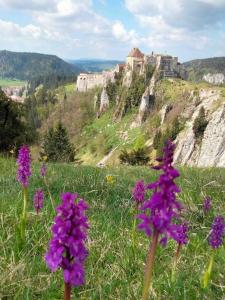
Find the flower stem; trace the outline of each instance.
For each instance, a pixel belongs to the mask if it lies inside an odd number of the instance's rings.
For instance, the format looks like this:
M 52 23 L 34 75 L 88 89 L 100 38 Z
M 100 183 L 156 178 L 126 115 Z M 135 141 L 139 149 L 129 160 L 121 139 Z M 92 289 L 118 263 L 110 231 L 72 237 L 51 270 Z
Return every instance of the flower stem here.
M 55 207 L 53 198 L 48 185 L 46 178 L 44 178 L 44 182 L 45 184 L 50 198 L 53 210 L 54 211 L 55 211 Z
M 71 298 L 71 285 L 65 282 L 64 285 L 64 300 L 70 300 Z
M 213 251 L 211 256 L 210 259 L 207 270 L 204 272 L 201 282 L 202 288 L 205 288 L 203 289 L 207 288 L 211 277 L 211 275 L 214 259 L 214 251 Z
M 173 265 L 172 270 L 172 274 L 171 279 L 173 283 L 175 280 L 176 270 L 180 254 L 181 248 L 182 248 L 182 244 L 179 243 L 174 257 Z
M 145 273 L 144 280 L 144 284 L 142 300 L 148 300 L 149 293 L 149 289 L 151 284 L 153 269 L 153 268 L 155 257 L 158 241 L 159 233 L 156 231 L 154 231 L 152 241 L 149 250 L 147 258 Z
M 27 211 L 28 195 L 28 188 L 24 187 L 23 190 L 23 210 L 22 217 L 25 221 L 27 217 Z
M 23 211 L 21 216 L 20 225 L 20 230 L 21 242 L 24 242 L 25 240 L 25 230 L 27 219 L 27 211 L 28 195 L 28 189 L 29 188 L 25 187 L 23 189 Z
M 133 217 L 134 221 L 133 221 L 132 236 L 132 245 L 134 257 L 135 258 L 136 242 L 136 227 L 137 221 L 136 217 L 138 210 L 138 209 L 137 207 L 134 211 L 134 215 Z

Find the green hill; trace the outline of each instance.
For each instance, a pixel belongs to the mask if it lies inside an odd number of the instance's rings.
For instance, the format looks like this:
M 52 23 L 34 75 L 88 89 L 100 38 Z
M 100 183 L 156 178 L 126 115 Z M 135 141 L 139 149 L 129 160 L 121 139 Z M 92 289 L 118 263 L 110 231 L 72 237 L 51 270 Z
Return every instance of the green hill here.
M 49 55 L 36 53 L 14 52 L 4 50 L 0 52 L 0 77 L 5 78 L 14 78 L 22 80 L 30 80 L 30 78 L 41 76 L 43 77 L 52 74 L 63 76 L 70 76 L 78 74 L 81 70 L 77 67 L 64 61 L 58 57 L 54 55 Z
M 183 64 L 186 69 L 188 73 L 188 79 L 193 81 L 197 81 L 197 82 L 202 80 L 203 76 L 209 73 L 213 74 L 217 73 L 221 73 L 225 74 L 225 57 L 215 57 L 213 58 L 199 59 L 186 62 Z

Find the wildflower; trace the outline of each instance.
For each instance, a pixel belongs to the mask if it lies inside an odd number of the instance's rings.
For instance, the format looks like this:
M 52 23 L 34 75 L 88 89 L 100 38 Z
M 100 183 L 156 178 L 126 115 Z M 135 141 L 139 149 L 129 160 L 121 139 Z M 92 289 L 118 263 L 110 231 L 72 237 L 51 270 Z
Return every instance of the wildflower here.
M 39 212 L 43 207 L 44 196 L 44 192 L 40 189 L 39 189 L 35 192 L 34 199 L 34 207 L 36 211 L 37 215 Z
M 173 259 L 173 264 L 171 278 L 173 283 L 175 281 L 176 271 L 177 266 L 180 255 L 181 250 L 183 245 L 186 245 L 188 242 L 188 231 L 189 229 L 187 223 L 184 223 L 180 225 L 172 225 L 174 229 L 174 234 L 173 239 L 176 240 L 177 244 L 178 244 L 177 247 L 174 258 Z M 162 240 L 161 243 L 162 245 Z
M 179 214 L 182 207 L 180 203 L 176 199 L 176 193 L 180 193 L 180 190 L 175 183 L 174 179 L 178 177 L 179 173 L 172 165 L 175 146 L 172 142 L 169 141 L 164 149 L 164 155 L 162 159 L 157 160 L 161 163 L 153 169 L 164 171 L 156 182 L 147 185 L 147 189 L 153 190 L 153 195 L 146 201 L 140 209 L 144 211 L 144 213 L 137 216 L 142 222 L 138 227 L 145 232 L 148 237 L 154 232 L 162 235 L 162 242 L 166 242 L 169 236 L 170 237 L 176 240 L 178 235 L 179 227 L 180 226 L 172 225 L 173 219 L 179 219 Z
M 225 222 L 224 217 L 220 216 L 216 216 L 218 217 L 215 217 L 212 225 L 211 230 L 208 241 L 209 241 L 209 243 L 213 249 L 219 248 L 223 243 L 223 239 L 225 234 Z
M 212 200 L 208 197 L 207 196 L 204 200 L 203 205 L 203 210 L 206 215 L 210 210 L 212 206 L 211 201 Z
M 211 232 L 210 232 L 208 241 L 210 245 L 214 251 L 212 251 L 208 265 L 202 276 L 201 280 L 201 284 L 203 288 L 207 288 L 208 287 L 212 272 L 213 268 L 214 259 L 216 251 L 215 250 L 221 246 L 222 246 L 225 233 L 225 221 L 223 216 L 216 216 L 213 221 L 211 228 Z
M 114 184 L 115 182 L 115 180 L 113 176 L 111 175 L 107 175 L 106 178 L 107 184 Z
M 145 188 L 144 181 L 142 180 L 140 180 L 136 182 L 135 186 L 132 191 L 133 197 L 136 202 L 138 205 L 144 202 L 145 198 Z
M 45 257 L 46 263 L 52 272 L 56 271 L 59 267 L 63 269 L 65 286 L 65 294 L 66 292 L 66 286 L 76 286 L 83 285 L 85 280 L 84 262 L 88 254 L 88 252 L 85 247 L 85 242 L 87 238 L 88 220 L 84 212 L 88 209 L 88 206 L 84 200 L 80 199 L 78 201 L 78 194 L 72 194 L 68 192 L 61 195 L 62 204 L 56 208 L 57 213 L 52 228 L 53 237 L 49 245 L 49 249 Z
M 188 231 L 189 229 L 187 223 L 184 223 L 180 225 L 176 225 L 176 224 L 171 226 L 171 236 L 178 244 L 182 245 L 186 245 L 188 242 Z
M 28 146 L 24 145 L 19 149 L 19 153 L 17 161 L 18 166 L 17 175 L 17 179 L 21 184 L 24 188 L 27 188 L 29 183 L 29 177 L 31 176 L 30 165 L 31 161 L 30 156 L 30 151 Z
M 163 149 L 164 153 L 163 157 L 158 159 L 159 165 L 153 168 L 157 170 L 162 170 L 163 173 L 159 176 L 159 179 L 153 183 L 147 185 L 147 189 L 153 190 L 153 193 L 150 199 L 146 200 L 140 208 L 143 212 L 136 217 L 142 221 L 138 226 L 138 228 L 146 233 L 147 237 L 152 236 L 152 241 L 150 246 L 146 265 L 143 292 L 143 300 L 147 300 L 148 298 L 152 275 L 155 257 L 159 236 L 162 236 L 160 241 L 164 246 L 167 242 L 167 239 L 170 237 L 180 243 L 186 243 L 186 228 L 180 225 L 176 225 L 175 220 L 179 220 L 182 206 L 176 199 L 176 194 L 180 192 L 180 190 L 177 186 L 174 181 L 179 176 L 179 172 L 172 166 L 175 146 L 171 141 L 168 141 L 165 148 Z
M 40 173 L 41 177 L 45 177 L 46 176 L 47 168 L 45 163 L 43 163 L 41 167 Z

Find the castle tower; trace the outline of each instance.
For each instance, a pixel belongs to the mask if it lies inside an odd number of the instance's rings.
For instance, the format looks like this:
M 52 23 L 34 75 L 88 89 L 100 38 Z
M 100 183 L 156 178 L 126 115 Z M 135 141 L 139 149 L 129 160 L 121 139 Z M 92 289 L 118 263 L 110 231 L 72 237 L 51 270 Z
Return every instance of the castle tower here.
M 137 48 L 133 48 L 129 54 L 128 55 L 126 61 L 127 65 L 131 68 L 132 71 L 137 71 L 141 69 L 142 65 L 144 62 L 144 54 Z

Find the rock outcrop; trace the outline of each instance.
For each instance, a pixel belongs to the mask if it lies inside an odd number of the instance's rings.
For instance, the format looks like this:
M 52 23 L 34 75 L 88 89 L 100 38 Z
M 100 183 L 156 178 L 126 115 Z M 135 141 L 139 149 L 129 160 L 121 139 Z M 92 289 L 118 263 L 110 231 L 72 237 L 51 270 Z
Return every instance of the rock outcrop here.
M 174 159 L 176 163 L 183 165 L 195 166 L 200 167 L 210 167 L 214 166 L 219 167 L 225 166 L 225 104 L 219 105 L 220 93 L 216 90 L 207 89 L 209 90 L 202 89 L 199 95 L 201 101 L 195 109 L 191 119 L 186 122 L 185 128 L 178 136 L 176 142 L 177 146 Z M 200 109 L 203 105 L 207 113 L 208 123 L 201 141 L 196 141 L 194 133 L 192 128 L 195 120 L 199 113 Z
M 161 56 L 158 56 L 156 60 L 156 65 L 149 85 L 146 89 L 142 97 L 140 105 L 138 114 L 136 117 L 136 118 L 131 125 L 131 128 L 135 128 L 141 126 L 141 125 L 145 119 L 147 114 L 148 114 L 150 107 L 150 103 L 155 97 L 155 89 L 156 83 L 159 77 L 159 72 L 161 64 Z
M 130 66 L 128 66 L 125 71 L 124 77 L 123 80 L 123 86 L 128 87 L 128 89 L 131 85 L 132 81 L 132 77 L 133 73 L 131 69 L 128 67 Z
M 209 73 L 203 76 L 203 80 L 209 83 L 218 85 L 219 84 L 224 84 L 225 82 L 225 75 L 223 73 L 219 73 L 213 74 Z
M 160 111 L 159 113 L 161 118 L 161 125 L 163 125 L 168 113 L 172 110 L 173 107 L 172 104 L 166 104 Z
M 102 113 L 106 111 L 107 111 L 107 110 L 109 106 L 109 98 L 105 87 L 104 87 L 101 94 L 100 103 L 100 113 Z

